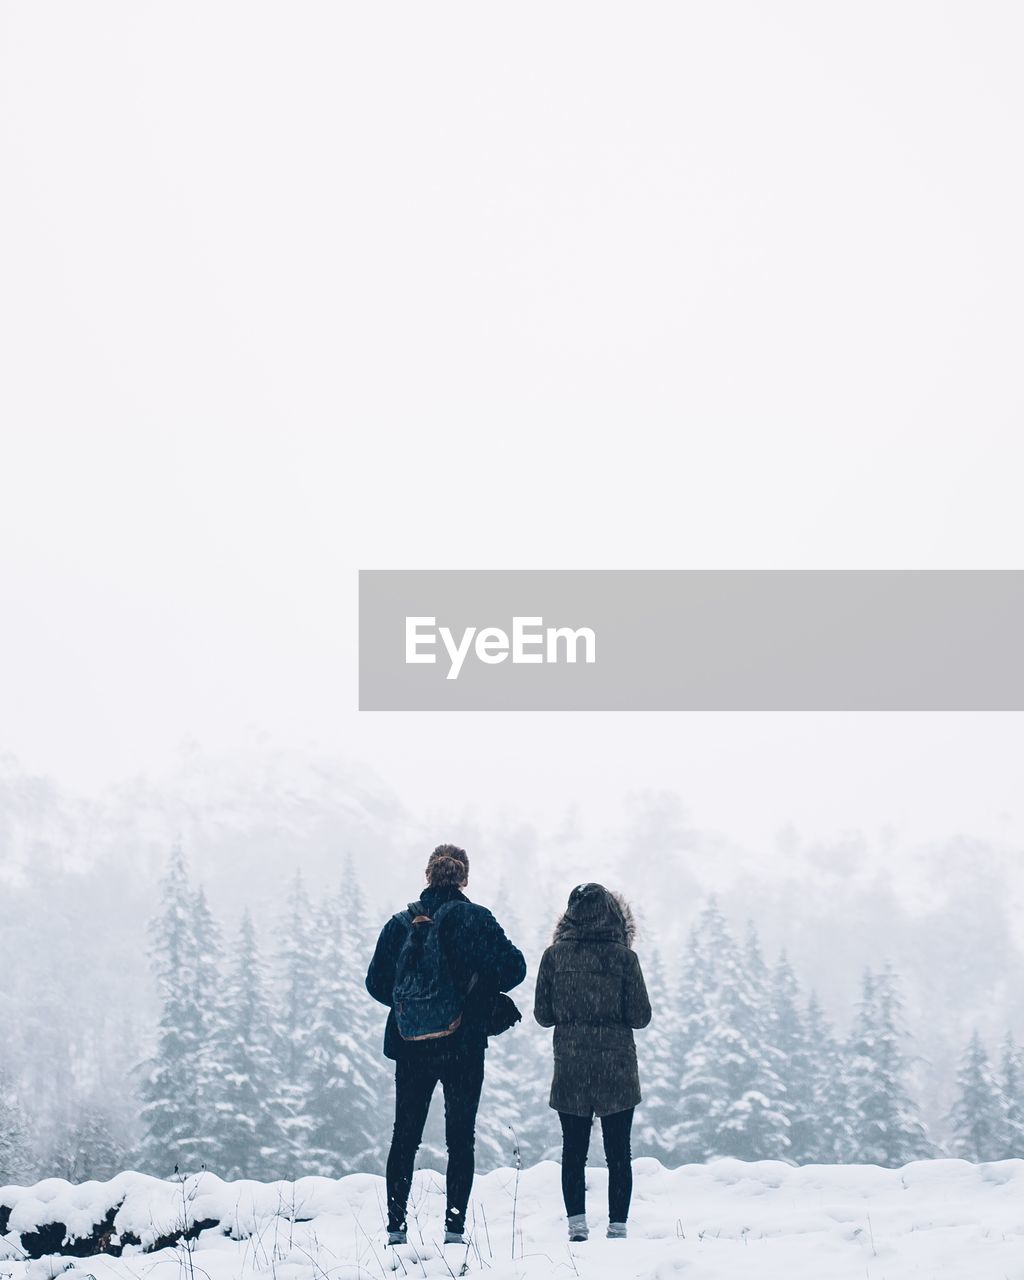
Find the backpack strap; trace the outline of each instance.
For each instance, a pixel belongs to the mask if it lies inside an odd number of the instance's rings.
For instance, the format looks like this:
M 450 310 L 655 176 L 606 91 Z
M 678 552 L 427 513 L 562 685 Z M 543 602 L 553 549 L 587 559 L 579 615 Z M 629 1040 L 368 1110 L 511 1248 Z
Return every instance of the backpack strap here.
M 420 913 L 418 909 L 419 904 L 410 904 L 407 908 L 399 912 L 393 914 L 392 919 L 401 924 L 406 931 L 410 931 L 414 917 Z
M 409 903 L 406 909 L 393 915 L 393 919 L 400 922 L 407 930 L 411 928 L 416 920 L 421 918 L 437 925 L 446 915 L 450 909 L 458 904 L 458 900 L 452 900 L 442 904 L 431 917 L 419 901 Z
M 446 902 L 432 915 L 426 914 L 426 909 L 422 902 L 410 902 L 404 911 L 396 911 L 392 917 L 393 920 L 398 920 L 407 933 L 418 920 L 435 924 L 449 907 L 454 905 L 453 902 Z

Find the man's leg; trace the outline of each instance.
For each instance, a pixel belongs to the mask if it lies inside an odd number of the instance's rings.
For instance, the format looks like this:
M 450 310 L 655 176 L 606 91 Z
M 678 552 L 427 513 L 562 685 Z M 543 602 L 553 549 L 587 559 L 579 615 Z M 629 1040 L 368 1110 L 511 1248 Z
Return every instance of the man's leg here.
M 421 1141 L 431 1099 L 438 1077 L 435 1064 L 400 1058 L 395 1065 L 395 1123 L 386 1169 L 389 1232 L 406 1230 L 406 1212 L 416 1154 Z
M 632 1191 L 632 1173 L 630 1137 L 634 1113 L 633 1108 L 602 1117 L 602 1136 L 608 1169 L 609 1221 L 612 1227 L 618 1226 L 623 1229 L 613 1234 L 623 1235 L 629 1211 Z
M 563 1196 L 567 1218 L 578 1221 L 586 1212 L 585 1170 L 592 1126 L 592 1117 L 558 1112 L 563 1135 L 561 1181 Z
M 465 1057 L 452 1058 L 441 1073 L 445 1104 L 446 1143 L 448 1152 L 447 1175 L 447 1205 L 445 1227 L 447 1232 L 461 1235 L 466 1229 L 466 1214 L 474 1176 L 475 1123 L 484 1076 L 484 1055 L 482 1051 Z

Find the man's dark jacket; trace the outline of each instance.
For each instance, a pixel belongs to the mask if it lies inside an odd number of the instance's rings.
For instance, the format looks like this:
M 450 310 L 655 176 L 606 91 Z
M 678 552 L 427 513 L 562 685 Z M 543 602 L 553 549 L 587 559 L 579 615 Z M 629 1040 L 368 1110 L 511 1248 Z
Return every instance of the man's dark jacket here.
M 428 1041 L 404 1041 L 398 1031 L 393 1008 L 393 991 L 398 957 L 407 934 L 406 924 L 392 917 L 381 931 L 366 977 L 366 989 L 375 1000 L 389 1007 L 384 1039 L 384 1055 L 391 1059 L 426 1055 L 485 1052 L 487 1037 L 487 1024 L 496 994 L 514 989 L 526 976 L 526 962 L 520 950 L 511 943 L 490 910 L 471 901 L 457 888 L 426 888 L 417 900 L 428 915 L 433 915 L 446 901 L 458 904 L 445 914 L 439 926 L 439 940 L 457 984 L 465 991 L 469 991 L 460 1026 L 452 1035 Z M 477 981 L 469 988 L 474 973 Z
M 535 1018 L 544 1027 L 554 1026 L 554 1072 L 549 1105 L 558 1111 L 579 1116 L 604 1116 L 635 1107 L 642 1100 L 633 1030 L 648 1025 L 652 1013 L 639 961 L 631 946 L 635 931 L 629 906 L 599 884 L 585 884 L 572 891 L 567 909 L 556 929 L 554 941 L 541 958 L 535 994 Z

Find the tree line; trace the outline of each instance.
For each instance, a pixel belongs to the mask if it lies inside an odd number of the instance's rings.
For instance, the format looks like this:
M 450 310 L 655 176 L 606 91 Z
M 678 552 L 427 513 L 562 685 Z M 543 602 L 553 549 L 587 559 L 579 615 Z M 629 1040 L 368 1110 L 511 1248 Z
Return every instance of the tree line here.
M 116 1134 L 95 1112 L 81 1114 L 65 1145 L 75 1158 L 65 1173 L 77 1178 L 110 1176 L 127 1165 L 160 1175 L 207 1168 L 226 1178 L 289 1178 L 382 1170 L 391 1131 L 391 1069 L 380 1053 L 384 1011 L 366 996 L 362 980 L 379 922 L 369 920 L 356 874 L 349 863 L 335 892 L 312 897 L 297 874 L 265 946 L 248 911 L 228 939 L 201 889 L 193 885 L 183 851 L 174 850 L 160 887 L 160 910 L 151 927 L 151 956 L 159 1002 L 152 1052 L 125 1083 L 138 1097 L 138 1132 Z M 785 954 L 768 964 L 753 925 L 737 940 L 715 899 L 701 911 L 681 955 L 667 963 L 655 947 L 638 944 L 654 1011 L 652 1025 L 637 1036 L 644 1098 L 636 1119 L 634 1150 L 675 1165 L 724 1156 L 808 1163 L 870 1163 L 891 1167 L 947 1153 L 978 1161 L 1024 1156 L 1024 1056 L 1008 1033 L 994 1061 L 977 1033 L 964 1051 L 946 1143 L 933 1139 L 920 1117 L 915 1094 L 915 1064 L 896 974 L 890 966 L 865 971 L 848 1033 L 838 1034 L 812 992 L 807 997 Z M 491 1045 L 478 1142 L 480 1167 L 527 1163 L 558 1154 L 557 1119 L 547 1106 L 551 1036 L 532 1022 L 532 978 L 514 994 L 525 1020 Z M 0 1077 L 0 1183 L 55 1171 L 33 1165 L 30 1120 L 10 1084 Z M 527 954 L 532 974 L 544 939 L 517 922 L 511 908 L 499 901 L 495 913 Z M 442 1157 L 443 1139 L 436 1116 L 425 1138 L 423 1164 Z

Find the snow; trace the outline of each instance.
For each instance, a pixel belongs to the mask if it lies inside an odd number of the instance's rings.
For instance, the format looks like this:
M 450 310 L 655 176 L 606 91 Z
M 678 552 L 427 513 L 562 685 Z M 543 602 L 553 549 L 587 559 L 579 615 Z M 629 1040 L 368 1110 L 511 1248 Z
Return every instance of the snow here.
M 440 1249 L 444 1179 L 432 1171 L 418 1171 L 410 1204 L 410 1244 L 397 1251 L 383 1247 L 383 1179 L 362 1174 L 335 1180 L 310 1177 L 291 1183 L 224 1182 L 209 1173 L 187 1179 L 184 1185 L 126 1172 L 108 1183 L 71 1184 L 51 1179 L 32 1188 L 0 1188 L 0 1204 L 12 1206 L 8 1234 L 0 1243 L 0 1273 L 12 1280 L 46 1280 L 70 1265 L 66 1279 L 128 1280 L 188 1264 L 183 1245 L 150 1253 L 128 1246 L 123 1257 L 19 1261 L 20 1234 L 55 1220 L 66 1222 L 70 1233 L 87 1232 L 120 1200 L 114 1230 L 134 1233 L 146 1246 L 186 1222 L 216 1218 L 222 1227 L 203 1232 L 195 1243 L 191 1267 L 206 1280 L 245 1280 L 266 1274 L 278 1280 L 350 1280 L 371 1275 L 443 1275 L 487 1271 L 497 1278 L 566 1275 L 662 1280 L 688 1274 L 703 1280 L 910 1280 L 1024 1280 L 1024 1160 L 977 1165 L 957 1160 L 921 1161 L 893 1171 L 870 1166 L 790 1166 L 777 1162 L 746 1163 L 730 1159 L 669 1170 L 650 1158 L 635 1161 L 635 1187 L 628 1242 L 604 1240 L 606 1175 L 599 1166 L 588 1170 L 590 1242 L 567 1245 L 556 1164 L 547 1161 L 520 1174 L 504 1168 L 477 1178 L 470 1213 L 472 1243 L 468 1247 Z

